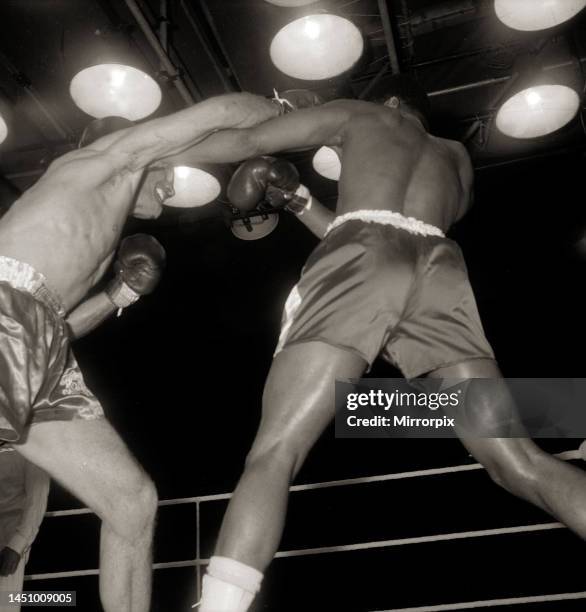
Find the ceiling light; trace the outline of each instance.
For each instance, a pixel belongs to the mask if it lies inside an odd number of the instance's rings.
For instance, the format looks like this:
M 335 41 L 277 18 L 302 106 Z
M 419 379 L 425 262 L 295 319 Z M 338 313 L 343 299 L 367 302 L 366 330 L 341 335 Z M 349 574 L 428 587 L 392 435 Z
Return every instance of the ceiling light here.
M 291 22 L 278 31 L 270 44 L 270 56 L 275 66 L 284 73 L 295 78 L 307 80 L 320 80 L 334 77 L 351 68 L 362 55 L 364 43 L 361 33 L 351 21 L 335 15 L 320 14 L 307 16 Z
M 258 240 L 268 235 L 275 229 L 278 224 L 278 214 L 269 214 L 264 218 L 261 216 L 255 216 L 247 219 L 248 225 L 241 219 L 231 221 L 231 230 L 234 235 L 240 239 L 245 240 Z
M 571 121 L 577 114 L 580 104 L 580 99 L 577 93 L 572 88 L 562 85 L 539 85 L 521 91 L 509 98 L 498 111 L 496 119 L 497 128 L 505 134 L 514 138 L 532 138 L 546 135 L 556 131 Z
M 315 154 L 312 160 L 312 164 L 315 171 L 324 177 L 336 181 L 340 180 L 341 166 L 340 160 L 335 150 L 330 147 L 322 146 Z
M 0 115 L 0 143 L 2 143 L 6 138 L 8 133 L 8 129 L 6 124 L 3 118 Z
M 215 176 L 201 169 L 185 166 L 178 166 L 174 168 L 174 187 L 175 195 L 165 201 L 165 206 L 180 208 L 190 208 L 203 206 L 213 201 L 220 195 L 221 189 L 220 183 Z
M 83 69 L 75 75 L 70 84 L 70 93 L 77 106 L 89 115 L 99 119 L 108 116 L 118 116 L 134 121 L 142 119 L 153 113 L 160 104 L 162 96 L 159 85 L 147 74 L 133 67 L 120 64 L 100 64 Z
M 586 6 L 586 0 L 495 0 L 495 11 L 498 18 L 505 24 L 511 28 L 524 31 L 535 31 L 550 28 L 560 24 L 572 18 Z
M 318 0 L 265 0 L 269 3 L 277 6 L 284 7 L 298 7 L 308 5 L 316 2 Z

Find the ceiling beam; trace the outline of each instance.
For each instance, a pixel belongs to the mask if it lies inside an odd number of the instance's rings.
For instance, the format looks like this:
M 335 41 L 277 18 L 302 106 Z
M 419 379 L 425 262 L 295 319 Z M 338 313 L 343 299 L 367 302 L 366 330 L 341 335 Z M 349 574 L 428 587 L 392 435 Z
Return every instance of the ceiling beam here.
M 387 4 L 387 0 L 377 0 L 382 23 L 387 50 L 389 57 L 389 61 L 392 74 L 398 74 L 401 72 L 397 49 L 391 23 Z
M 148 42 L 159 59 L 163 68 L 168 74 L 170 79 L 187 106 L 193 105 L 195 100 L 191 93 L 183 81 L 178 71 L 165 50 L 138 6 L 135 0 L 124 0 L 127 6 L 146 38 Z
M 517 77 L 517 73 L 513 73 L 513 74 L 501 77 L 491 78 L 442 89 L 428 92 L 428 97 L 436 97 L 469 90 L 498 84 L 507 82 Z M 577 62 L 580 65 L 586 62 L 586 57 L 578 59 L 565 61 L 559 63 L 545 66 L 541 69 L 545 71 L 554 70 L 571 66 Z
M 185 0 L 180 0 L 180 6 L 191 28 L 194 32 L 207 55 L 226 92 L 232 92 L 236 90 L 230 80 L 227 76 L 225 68 L 218 59 L 216 55 L 212 50 L 207 39 L 202 31 L 193 14 L 191 9 L 186 4 Z
M 12 78 L 19 90 L 31 101 L 43 120 L 41 121 L 33 114 L 27 112 L 27 116 L 39 130 L 42 136 L 47 140 L 46 135 L 46 130 L 47 124 L 55 132 L 60 139 L 72 139 L 74 135 L 70 129 L 59 121 L 47 107 L 33 86 L 29 78 L 15 66 L 9 58 L 4 53 L 0 51 L 0 64 Z
M 478 19 L 488 12 L 488 3 L 484 0 L 480 2 L 471 0 L 457 0 L 454 2 L 438 3 L 416 12 L 411 13 L 409 21 L 409 26 L 412 34 L 416 36 L 431 32 L 461 23 Z
M 360 92 L 357 97 L 359 99 L 366 99 L 370 93 L 390 69 L 390 62 L 385 62 L 385 64 L 381 67 L 377 73 Z

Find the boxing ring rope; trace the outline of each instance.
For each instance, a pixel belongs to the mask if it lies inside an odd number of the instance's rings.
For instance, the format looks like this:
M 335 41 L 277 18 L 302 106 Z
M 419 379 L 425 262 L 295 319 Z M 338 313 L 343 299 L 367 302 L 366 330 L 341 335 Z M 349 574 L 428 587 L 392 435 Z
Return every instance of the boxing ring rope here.
M 538 524 L 412 537 L 334 546 L 328 546 L 276 552 L 275 558 L 295 557 L 362 550 L 387 548 L 422 543 L 427 543 L 545 531 L 566 528 L 561 523 L 552 522 Z M 408 479 L 422 477 L 460 473 L 484 469 L 480 463 L 465 464 L 371 476 L 296 485 L 290 486 L 290 491 L 294 492 Z M 200 556 L 200 507 L 202 503 L 230 499 L 233 493 L 222 493 L 164 500 L 159 501 L 159 507 L 194 504 L 196 517 L 196 559 L 157 563 L 152 564 L 154 570 L 190 567 L 196 567 L 198 599 L 202 567 L 210 561 Z M 378 612 L 436 612 L 487 607 L 579 599 L 586 599 L 586 592 L 578 592 L 491 600 L 387 610 Z M 99 575 L 99 569 L 80 570 L 32 574 L 25 576 L 25 580 L 30 581 Z M 46 512 L 45 517 L 50 518 L 86 515 L 94 513 L 88 508 L 75 509 Z M 560 452 L 554 456 L 565 461 L 581 459 L 580 450 Z
M 575 593 L 569 593 L 534 596 L 498 599 L 468 602 L 418 607 L 413 607 L 397 609 L 391 609 L 377 612 L 451 612 L 455 610 L 463 610 L 492 607 L 506 605 L 513 605 L 575 600 L 586 598 L 586 592 L 577 592 Z

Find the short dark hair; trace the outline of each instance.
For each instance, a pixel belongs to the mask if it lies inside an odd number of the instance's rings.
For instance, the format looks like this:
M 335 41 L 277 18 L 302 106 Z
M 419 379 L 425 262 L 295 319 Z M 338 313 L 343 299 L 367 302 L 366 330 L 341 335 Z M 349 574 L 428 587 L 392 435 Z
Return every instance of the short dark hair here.
M 398 74 L 384 80 L 384 90 L 379 90 L 371 99 L 372 102 L 383 103 L 394 96 L 396 97 L 419 117 L 427 128 L 429 127 L 431 112 L 431 106 L 429 98 L 425 90 L 416 78 L 410 75 L 404 74 Z

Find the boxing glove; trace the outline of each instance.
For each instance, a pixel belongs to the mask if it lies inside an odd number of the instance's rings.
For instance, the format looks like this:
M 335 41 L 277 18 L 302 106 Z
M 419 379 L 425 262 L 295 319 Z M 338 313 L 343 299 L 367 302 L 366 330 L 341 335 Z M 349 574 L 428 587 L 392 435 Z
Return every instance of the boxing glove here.
M 127 237 L 121 242 L 118 252 L 118 258 L 114 264 L 115 278 L 106 289 L 106 293 L 111 301 L 120 309 L 127 307 L 138 300 L 140 296 L 150 294 L 155 288 L 160 280 L 165 263 L 166 257 L 165 251 L 161 244 L 153 237 L 145 234 L 137 234 Z
M 283 114 L 305 108 L 309 108 L 321 105 L 325 102 L 319 94 L 306 89 L 292 89 L 283 91 L 279 94 L 275 88 L 272 100 L 280 106 L 280 114 Z
M 293 164 L 285 160 L 276 160 L 273 164 L 271 176 L 265 191 L 264 199 L 272 208 L 279 209 L 283 208 L 297 215 L 300 215 L 311 207 L 311 196 L 309 191 L 304 185 L 300 184 L 298 171 Z
M 269 186 L 276 188 L 282 192 L 295 192 L 299 184 L 299 175 L 295 166 L 287 161 L 268 156 L 264 156 L 248 160 L 241 164 L 230 180 L 227 191 L 228 198 L 233 205 L 242 212 L 248 212 L 256 208 L 264 202 Z M 278 199 L 275 195 L 275 203 Z M 275 207 L 279 207 L 278 203 Z

